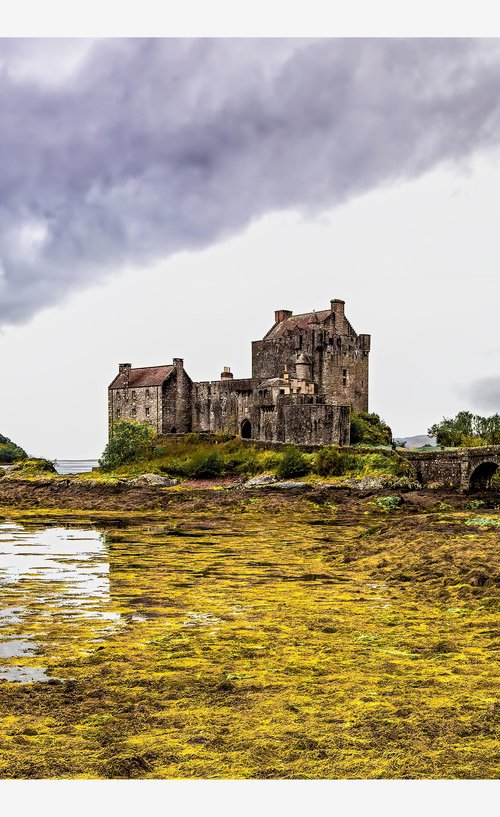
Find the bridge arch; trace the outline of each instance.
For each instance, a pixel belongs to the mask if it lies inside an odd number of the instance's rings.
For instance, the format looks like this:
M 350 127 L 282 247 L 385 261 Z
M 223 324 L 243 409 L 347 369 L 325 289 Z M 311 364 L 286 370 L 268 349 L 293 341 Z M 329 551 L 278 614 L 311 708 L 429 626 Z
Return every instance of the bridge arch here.
M 470 490 L 483 490 L 491 487 L 492 480 L 499 467 L 498 463 L 489 460 L 485 460 L 474 467 L 469 476 L 469 486 Z

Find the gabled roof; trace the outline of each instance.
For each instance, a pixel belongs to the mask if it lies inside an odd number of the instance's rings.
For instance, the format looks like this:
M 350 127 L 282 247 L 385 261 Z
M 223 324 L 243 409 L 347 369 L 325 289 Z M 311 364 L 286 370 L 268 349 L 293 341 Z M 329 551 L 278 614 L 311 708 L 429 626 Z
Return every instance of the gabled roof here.
M 170 376 L 174 369 L 173 365 L 158 366 L 137 368 L 130 368 L 129 382 L 128 384 L 129 388 L 139 388 L 153 386 L 161 386 Z M 122 371 L 115 378 L 108 388 L 113 389 L 121 389 L 125 388 L 126 379 L 125 375 Z
M 315 311 L 298 315 L 293 315 L 274 325 L 264 337 L 264 340 L 277 338 L 288 332 L 292 332 L 296 330 L 303 331 L 309 328 L 314 328 L 315 325 L 320 326 L 324 326 L 325 322 L 333 315 L 331 309 Z M 348 334 L 355 336 L 355 332 L 349 321 L 344 317 Z
M 293 331 L 297 329 L 302 330 L 306 330 L 311 323 L 324 324 L 325 320 L 331 316 L 331 309 L 321 311 L 306 313 L 298 315 L 293 315 L 278 323 L 266 334 L 265 339 L 277 337 L 289 331 Z

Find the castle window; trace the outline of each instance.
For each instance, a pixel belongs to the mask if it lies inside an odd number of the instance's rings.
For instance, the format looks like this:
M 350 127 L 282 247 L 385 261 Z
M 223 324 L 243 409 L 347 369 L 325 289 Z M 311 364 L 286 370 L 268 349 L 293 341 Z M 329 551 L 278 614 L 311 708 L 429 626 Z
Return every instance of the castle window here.
M 145 391 L 145 397 L 148 398 L 150 397 L 150 391 L 148 387 Z
M 119 417 L 120 417 L 121 413 L 120 408 L 117 408 L 116 411 L 116 416 Z
M 285 394 L 285 390 L 284 389 L 280 389 L 279 391 L 280 395 L 284 395 Z
M 136 416 L 137 412 L 137 410 L 135 407 L 131 409 L 131 412 L 132 416 Z
M 121 400 L 121 394 L 118 390 L 117 395 L 117 399 L 120 400 Z
M 345 367 L 342 371 L 342 384 L 344 387 L 348 385 L 348 371 Z
M 134 389 L 132 392 L 132 400 L 136 400 L 136 393 Z
M 150 409 L 151 408 L 147 407 L 145 409 L 145 415 L 148 416 L 150 415 Z

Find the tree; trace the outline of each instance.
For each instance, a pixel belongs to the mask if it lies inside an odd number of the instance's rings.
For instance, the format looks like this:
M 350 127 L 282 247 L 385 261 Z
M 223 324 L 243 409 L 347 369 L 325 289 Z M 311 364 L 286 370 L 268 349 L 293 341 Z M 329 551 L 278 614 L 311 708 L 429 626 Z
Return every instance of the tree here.
M 0 462 L 5 463 L 11 463 L 17 461 L 27 459 L 27 453 L 8 438 L 0 434 Z
M 155 431 L 149 424 L 128 420 L 122 420 L 115 423 L 113 427 L 113 433 L 99 461 L 100 468 L 112 469 L 124 463 L 147 458 L 151 456 Z
M 483 417 L 479 415 L 475 415 L 468 411 L 461 411 L 453 418 L 443 418 L 440 422 L 435 424 L 428 429 L 428 435 L 436 437 L 437 443 L 444 447 L 462 447 L 500 444 L 500 417 L 498 413 L 489 417 Z

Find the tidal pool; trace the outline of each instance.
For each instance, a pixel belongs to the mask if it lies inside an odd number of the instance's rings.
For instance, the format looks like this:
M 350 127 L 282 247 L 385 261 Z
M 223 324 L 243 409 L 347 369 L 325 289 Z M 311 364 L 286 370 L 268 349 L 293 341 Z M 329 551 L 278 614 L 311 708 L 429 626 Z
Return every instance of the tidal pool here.
M 408 504 L 387 512 L 370 499 L 319 504 L 297 497 L 243 497 L 216 506 L 195 501 L 167 511 L 153 511 L 138 524 L 134 512 L 53 515 L 53 524 L 0 523 L 0 778 L 483 778 L 499 776 L 500 688 L 498 673 L 500 557 L 498 528 L 470 527 L 473 510 L 416 510 Z
M 51 680 L 43 663 L 45 657 L 53 657 L 60 647 L 57 637 L 67 640 L 67 635 L 62 633 L 66 624 L 77 619 L 91 619 L 98 622 L 118 619 L 119 615 L 109 610 L 110 600 L 109 563 L 102 533 L 95 530 L 55 527 L 32 529 L 14 523 L 2 522 L 0 526 L 0 679 L 23 683 Z M 78 631 L 72 627 L 74 641 L 78 641 Z M 96 625 L 94 637 L 100 636 L 100 627 Z

